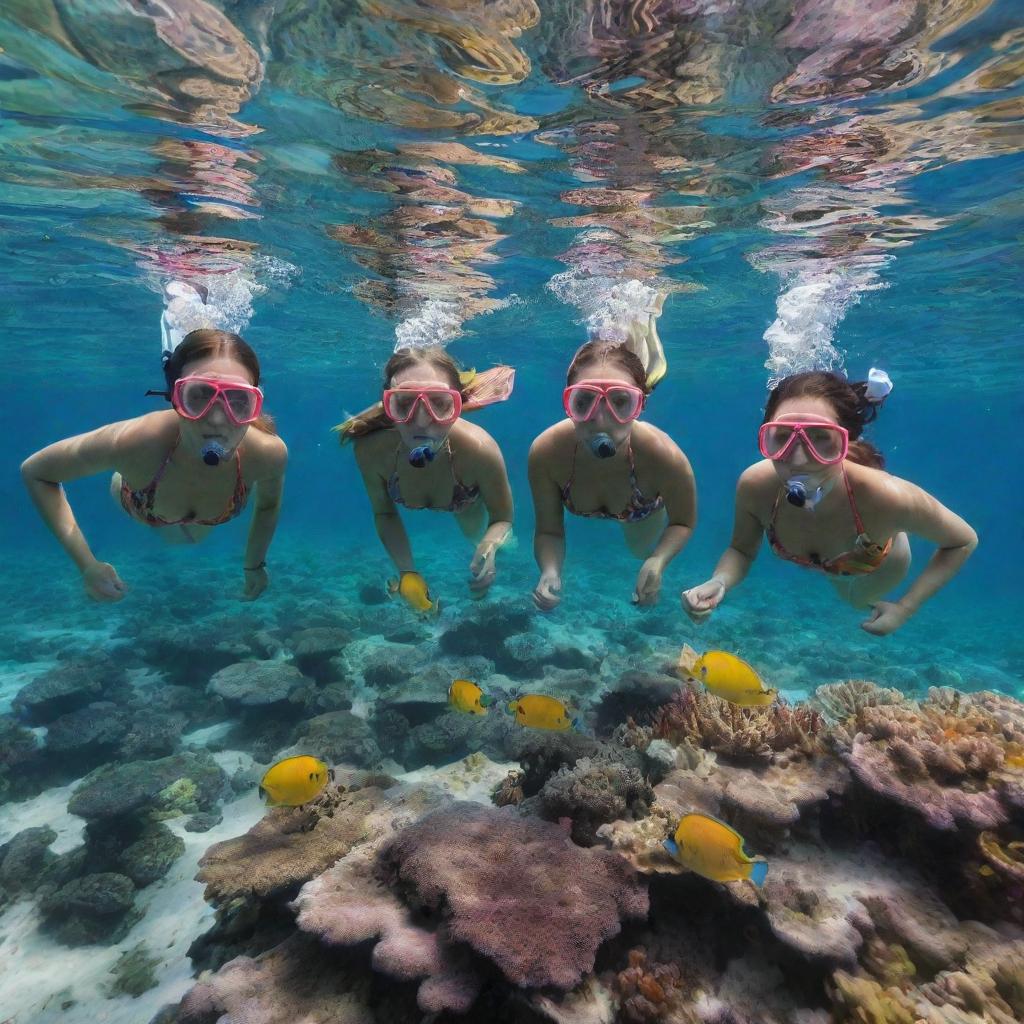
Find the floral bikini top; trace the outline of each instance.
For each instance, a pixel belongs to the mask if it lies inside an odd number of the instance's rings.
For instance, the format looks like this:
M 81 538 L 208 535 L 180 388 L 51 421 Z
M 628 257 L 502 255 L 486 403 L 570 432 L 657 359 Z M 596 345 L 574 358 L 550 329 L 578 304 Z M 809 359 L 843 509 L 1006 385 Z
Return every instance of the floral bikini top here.
M 444 448 L 448 456 L 453 486 L 451 502 L 446 506 L 410 506 L 402 499 L 398 470 L 398 462 L 401 452 L 401 444 L 396 449 L 394 467 L 387 481 L 387 492 L 392 501 L 411 510 L 430 510 L 457 513 L 464 511 L 477 501 L 480 495 L 479 485 L 467 485 L 460 480 L 456 472 L 454 457 L 449 440 L 446 439 Z
M 209 519 L 186 517 L 176 520 L 166 520 L 154 511 L 157 488 L 180 442 L 180 434 L 164 458 L 152 480 L 142 488 L 134 490 L 122 479 L 120 499 L 123 508 L 128 514 L 153 527 L 182 526 L 215 526 L 223 524 L 241 513 L 247 500 L 247 490 L 242 472 L 240 451 L 236 448 L 236 478 L 234 490 L 226 508 L 219 516 Z
M 857 533 L 854 548 L 830 559 L 823 560 L 813 555 L 807 558 L 790 553 L 778 539 L 775 528 L 775 522 L 782 491 L 777 494 L 766 533 L 771 550 L 779 557 L 799 565 L 839 576 L 858 576 L 870 574 L 880 567 L 890 552 L 892 541 L 891 536 L 884 545 L 880 545 L 870 539 L 866 532 L 855 501 L 854 494 L 844 467 L 843 478 Z
M 631 445 L 626 448 L 629 462 L 630 496 L 624 509 L 616 514 L 603 507 L 599 509 L 588 511 L 580 511 L 574 506 L 571 495 L 571 488 L 574 481 L 577 454 L 579 449 L 578 442 L 573 453 L 570 475 L 561 492 L 562 502 L 566 510 L 575 515 L 586 518 L 597 518 L 610 519 L 623 522 L 640 522 L 664 507 L 664 498 L 659 494 L 652 498 L 646 498 L 637 483 L 634 457 Z

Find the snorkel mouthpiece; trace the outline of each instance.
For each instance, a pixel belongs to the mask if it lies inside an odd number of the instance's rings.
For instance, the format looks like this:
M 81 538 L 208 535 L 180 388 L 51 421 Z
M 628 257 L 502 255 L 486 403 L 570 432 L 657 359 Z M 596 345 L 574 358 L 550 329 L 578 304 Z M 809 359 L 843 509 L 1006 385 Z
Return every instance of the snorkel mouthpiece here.
M 831 489 L 831 484 L 824 486 L 818 485 L 810 489 L 811 479 L 806 475 L 797 475 L 790 478 L 786 484 L 786 498 L 788 502 L 796 507 L 809 511 L 813 511 L 815 507 Z
M 414 467 L 419 468 L 423 468 L 435 459 L 436 453 L 432 445 L 428 444 L 426 445 L 421 445 L 411 449 L 408 458 L 409 463 Z
M 605 433 L 599 433 L 593 437 L 590 443 L 590 448 L 595 457 L 605 459 L 612 457 L 616 454 L 616 445 L 609 435 Z
M 217 442 L 209 442 L 200 449 L 200 454 L 204 463 L 209 466 L 214 467 L 218 465 L 229 453 L 227 449 Z
M 793 478 L 788 481 L 786 485 L 786 497 L 788 502 L 797 507 L 802 508 L 806 504 L 807 498 L 807 494 L 805 485 L 803 481 L 799 479 Z

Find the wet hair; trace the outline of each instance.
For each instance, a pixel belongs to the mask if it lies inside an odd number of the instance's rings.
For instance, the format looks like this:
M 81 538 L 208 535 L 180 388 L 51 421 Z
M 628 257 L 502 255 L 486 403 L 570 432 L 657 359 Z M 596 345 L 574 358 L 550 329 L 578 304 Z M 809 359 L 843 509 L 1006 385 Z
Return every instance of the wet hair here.
M 587 363 L 607 361 L 616 364 L 629 375 L 646 396 L 651 390 L 647 383 L 647 372 L 638 356 L 624 343 L 604 340 L 593 340 L 587 342 L 577 350 L 568 368 L 566 381 L 569 386 L 581 376 L 581 367 Z
M 393 379 L 398 373 L 417 365 L 425 365 L 439 372 L 447 381 L 449 386 L 459 391 L 465 401 L 466 395 L 458 365 L 445 349 L 438 345 L 399 349 L 393 354 L 384 367 L 382 390 L 390 387 Z M 367 436 L 378 431 L 392 428 L 394 425 L 385 413 L 382 402 L 378 402 L 333 428 L 339 433 L 340 444 L 344 445 L 349 441 Z
M 848 431 L 850 441 L 847 459 L 853 462 L 878 469 L 885 469 L 884 457 L 875 445 L 861 437 L 864 427 L 876 418 L 880 403 L 870 401 L 866 395 L 867 381 L 851 382 L 840 374 L 826 371 L 808 371 L 786 377 L 775 386 L 769 395 L 763 422 L 774 420 L 776 411 L 783 402 L 801 398 L 819 398 L 829 403 L 834 411 L 837 422 Z
M 201 328 L 188 333 L 165 361 L 163 369 L 169 397 L 177 380 L 184 375 L 185 368 L 192 363 L 212 357 L 229 357 L 241 363 L 254 386 L 260 386 L 260 364 L 255 352 L 243 338 L 231 332 L 208 328 Z M 272 418 L 264 414 L 251 425 L 266 433 L 275 434 L 276 430 Z

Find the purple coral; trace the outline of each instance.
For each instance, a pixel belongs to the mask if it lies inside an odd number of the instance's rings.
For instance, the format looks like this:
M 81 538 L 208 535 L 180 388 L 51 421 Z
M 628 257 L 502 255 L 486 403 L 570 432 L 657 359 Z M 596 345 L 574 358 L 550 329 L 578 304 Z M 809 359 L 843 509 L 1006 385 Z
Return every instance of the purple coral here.
M 521 986 L 572 988 L 592 969 L 599 944 L 619 932 L 621 918 L 645 918 L 648 910 L 647 890 L 624 859 L 607 851 L 585 851 L 572 844 L 560 826 L 531 818 L 521 818 L 510 810 L 489 808 L 469 803 L 458 803 L 434 812 L 404 829 L 381 851 L 379 866 L 386 880 L 402 889 L 412 903 L 449 913 L 447 936 L 465 943 L 494 962 L 511 981 Z

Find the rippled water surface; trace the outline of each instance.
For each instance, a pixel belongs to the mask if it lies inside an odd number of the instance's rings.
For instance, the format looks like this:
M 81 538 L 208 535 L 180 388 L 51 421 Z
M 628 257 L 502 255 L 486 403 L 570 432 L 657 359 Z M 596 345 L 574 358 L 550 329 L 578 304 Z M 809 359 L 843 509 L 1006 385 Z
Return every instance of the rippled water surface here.
M 644 413 L 684 447 L 697 475 L 701 519 L 692 543 L 668 572 L 660 608 L 646 614 L 628 606 L 632 563 L 609 524 L 571 521 L 565 598 L 549 630 L 616 670 L 664 663 L 683 643 L 740 647 L 793 699 L 837 678 L 865 678 L 909 691 L 948 683 L 1021 695 L 1021 454 L 1024 16 L 1013 0 L 116 0 L 4 0 L 0 7 L 0 349 L 6 372 L 0 423 L 6 442 L 4 559 L 2 712 L 33 673 L 98 647 L 126 651 L 155 624 L 195 630 L 214 615 L 218 644 L 239 631 L 335 625 L 388 570 L 351 455 L 339 452 L 329 427 L 377 397 L 382 366 L 397 345 L 443 343 L 465 366 L 516 365 L 515 397 L 478 418 L 503 448 L 517 502 L 518 546 L 507 549 L 489 604 L 518 616 L 535 582 L 525 458 L 531 439 L 559 416 L 565 365 L 588 334 L 616 337 L 657 312 L 669 370 Z M 753 460 L 767 383 L 799 369 L 827 366 L 861 379 L 871 365 L 887 369 L 897 386 L 871 433 L 896 474 L 916 481 L 975 525 L 982 543 L 962 574 L 896 636 L 871 639 L 819 579 L 763 557 L 704 635 L 678 613 L 678 590 L 706 578 L 730 535 L 735 477 Z M 94 548 L 122 568 L 135 604 L 87 607 L 71 568 L 35 516 L 13 469 L 49 441 L 157 407 L 141 393 L 160 384 L 160 319 L 170 281 L 196 285 L 206 302 L 179 301 L 167 313 L 181 329 L 210 324 L 243 333 L 261 355 L 267 404 L 292 452 L 284 511 L 272 554 L 273 588 L 244 614 L 232 602 L 244 525 L 229 525 L 199 551 L 165 550 L 113 511 L 101 479 L 71 485 L 75 511 Z M 142 1021 L 186 989 L 185 951 L 204 913 L 194 885 L 193 916 L 170 941 L 158 992 L 139 1003 L 106 1000 L 84 957 L 35 942 L 30 907 L 7 911 L 7 952 L 46 997 L 0 982 L 0 1019 L 60 1020 L 64 977 L 85 979 L 70 1000 L 85 1020 Z M 417 553 L 447 607 L 443 629 L 479 613 L 465 595 L 466 552 L 452 524 L 422 516 L 409 527 Z M 82 826 L 66 813 L 71 770 L 45 778 L 0 835 L 51 821 L 59 833 L 57 852 L 75 848 Z M 188 833 L 182 884 L 205 845 L 245 830 L 260 815 L 254 800 L 206 838 Z M 136 688 L 163 667 L 151 637 L 147 656 L 123 654 Z M 158 946 L 170 882 L 138 936 Z M 269 761 L 273 741 L 239 757 Z M 915 541 L 915 573 L 932 552 Z

